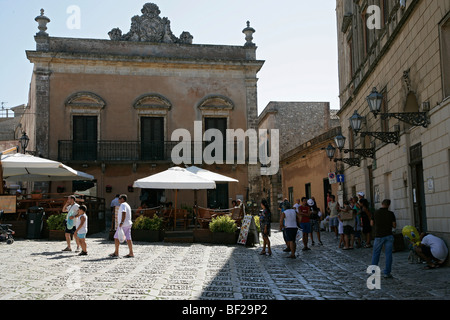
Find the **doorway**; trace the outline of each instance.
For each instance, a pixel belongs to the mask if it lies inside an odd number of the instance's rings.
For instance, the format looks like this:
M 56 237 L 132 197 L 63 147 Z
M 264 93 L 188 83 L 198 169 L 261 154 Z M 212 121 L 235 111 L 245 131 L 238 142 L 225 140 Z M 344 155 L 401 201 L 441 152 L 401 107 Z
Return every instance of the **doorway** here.
M 73 160 L 93 161 L 97 160 L 97 151 L 98 125 L 98 121 L 97 116 L 73 116 Z
M 423 172 L 422 153 L 421 143 L 415 145 L 410 148 L 410 162 L 412 182 L 411 184 L 412 189 L 413 211 L 414 226 L 422 232 L 427 232 L 427 221 L 426 212 L 425 193 Z

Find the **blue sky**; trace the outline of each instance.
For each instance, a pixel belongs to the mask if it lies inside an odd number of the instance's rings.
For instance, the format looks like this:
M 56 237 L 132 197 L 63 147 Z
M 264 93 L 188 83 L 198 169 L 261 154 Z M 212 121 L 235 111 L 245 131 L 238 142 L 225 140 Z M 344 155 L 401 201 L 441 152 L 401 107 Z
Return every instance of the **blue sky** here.
M 129 32 L 131 17 L 138 14 L 146 2 L 154 2 L 160 7 L 161 17 L 167 17 L 171 22 L 171 30 L 177 37 L 184 31 L 188 31 L 194 36 L 193 44 L 243 45 L 246 41 L 242 32 L 248 20 L 256 31 L 253 42 L 258 46 L 256 59 L 265 60 L 265 64 L 258 74 L 258 111 L 262 111 L 270 101 L 321 101 L 330 102 L 332 109 L 339 109 L 338 86 L 337 40 L 335 0 L 310 1 L 306 0 L 162 0 L 147 1 L 135 0 L 120 1 L 112 0 L 69 0 L 0 0 L 0 19 L 3 31 L 2 48 L 0 52 L 0 99 L 8 108 L 28 102 L 28 93 L 32 72 L 32 66 L 26 57 L 25 50 L 35 50 L 34 34 L 38 31 L 34 18 L 40 14 L 40 9 L 45 8 L 45 15 L 51 19 L 47 32 L 53 37 L 67 37 L 109 39 L 108 33 L 112 28 L 119 27 L 124 33 Z M 66 24 L 71 15 L 67 10 L 72 5 L 80 7 L 80 29 L 69 29 Z

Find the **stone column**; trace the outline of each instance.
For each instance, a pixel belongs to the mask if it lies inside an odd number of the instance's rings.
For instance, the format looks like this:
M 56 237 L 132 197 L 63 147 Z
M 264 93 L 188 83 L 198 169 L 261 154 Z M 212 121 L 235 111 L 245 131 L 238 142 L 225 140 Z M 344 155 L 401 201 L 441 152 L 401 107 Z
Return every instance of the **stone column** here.
M 257 117 L 257 77 L 253 78 L 246 78 L 247 115 L 247 129 L 258 130 Z M 249 199 L 246 200 L 260 201 L 259 189 L 260 183 L 260 164 L 253 164 L 249 163 L 248 167 Z
M 50 102 L 50 78 L 51 72 L 47 70 L 40 70 L 38 69 L 34 71 L 35 83 L 35 131 L 35 135 L 36 155 L 39 156 L 41 155 L 47 159 L 49 156 L 49 124 Z

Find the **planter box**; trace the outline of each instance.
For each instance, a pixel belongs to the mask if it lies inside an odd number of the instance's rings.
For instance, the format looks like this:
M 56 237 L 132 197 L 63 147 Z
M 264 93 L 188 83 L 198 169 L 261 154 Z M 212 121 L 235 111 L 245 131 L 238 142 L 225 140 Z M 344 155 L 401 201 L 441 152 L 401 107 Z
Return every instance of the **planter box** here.
M 194 238 L 194 242 L 197 243 L 212 243 L 212 235 L 213 233 L 208 229 L 195 229 L 193 232 Z
M 65 231 L 63 230 L 49 230 L 49 240 L 56 241 L 64 241 L 65 239 Z
M 217 233 L 212 233 L 212 243 L 217 244 L 236 244 L 237 242 L 237 240 L 236 233 L 231 233 L 219 232 L 215 232 Z
M 132 229 L 131 234 L 132 240 L 135 241 L 154 242 L 158 242 L 162 240 L 163 238 L 162 232 L 157 230 L 138 230 Z

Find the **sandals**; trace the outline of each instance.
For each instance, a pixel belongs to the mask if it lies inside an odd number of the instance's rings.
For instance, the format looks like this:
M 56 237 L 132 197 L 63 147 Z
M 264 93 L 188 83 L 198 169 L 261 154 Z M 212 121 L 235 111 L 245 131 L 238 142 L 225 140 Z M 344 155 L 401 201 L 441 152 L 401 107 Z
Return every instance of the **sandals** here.
M 125 254 L 124 258 L 134 258 L 134 255 L 128 255 L 130 254 L 126 255 Z
M 111 253 L 113 254 L 108 255 L 109 257 L 114 258 L 118 258 L 118 254 L 117 256 L 115 253 Z

